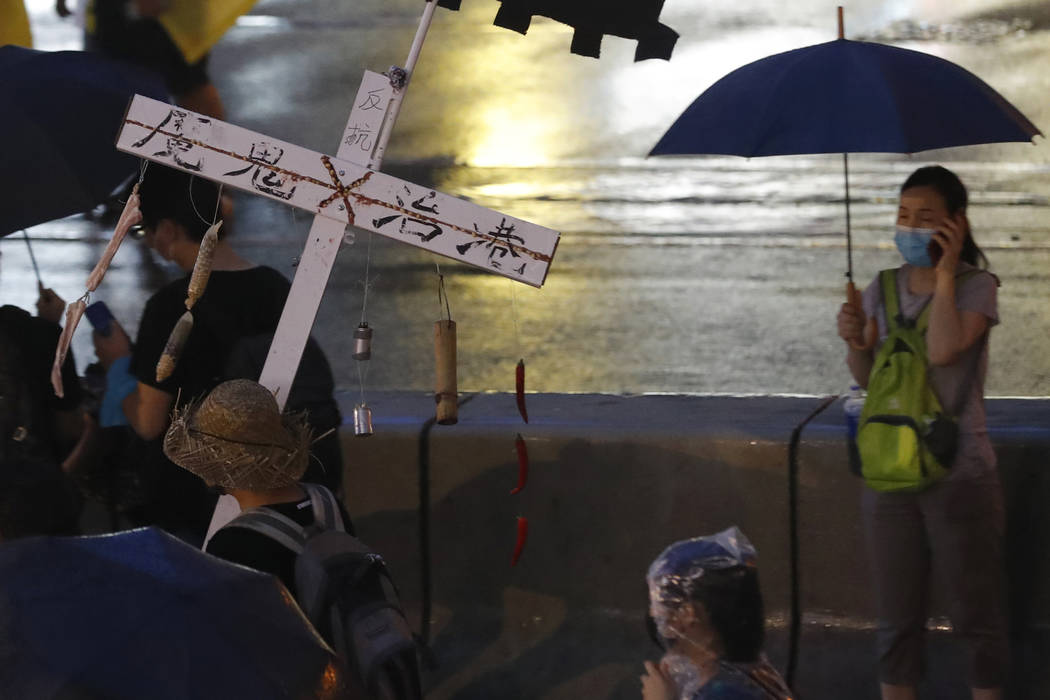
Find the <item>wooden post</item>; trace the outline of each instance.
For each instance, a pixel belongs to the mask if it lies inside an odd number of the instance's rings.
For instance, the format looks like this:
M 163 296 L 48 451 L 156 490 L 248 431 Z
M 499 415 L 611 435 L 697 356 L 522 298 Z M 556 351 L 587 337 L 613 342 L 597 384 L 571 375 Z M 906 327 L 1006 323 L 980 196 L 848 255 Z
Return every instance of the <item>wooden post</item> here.
M 838 6 L 837 10 L 838 24 L 838 39 L 844 39 L 844 11 L 842 6 Z
M 456 323 L 451 320 L 441 320 L 434 323 L 435 374 L 436 423 L 443 425 L 452 425 L 458 423 L 458 400 L 456 354 Z

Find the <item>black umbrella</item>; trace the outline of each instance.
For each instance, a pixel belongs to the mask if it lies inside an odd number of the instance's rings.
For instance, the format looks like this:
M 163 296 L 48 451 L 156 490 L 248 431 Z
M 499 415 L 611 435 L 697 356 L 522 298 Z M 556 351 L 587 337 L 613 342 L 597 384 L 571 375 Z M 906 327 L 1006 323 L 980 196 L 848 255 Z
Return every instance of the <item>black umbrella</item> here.
M 335 656 L 311 627 L 277 578 L 210 556 L 153 527 L 110 535 L 87 537 L 34 537 L 0 544 L 0 698 L 81 699 L 226 700 L 233 698 L 342 698 L 345 689 Z
M 158 77 L 137 67 L 78 51 L 43 52 L 10 45 L 0 47 L 0 130 L 5 142 L 0 168 L 0 236 L 44 222 L 89 210 L 103 201 L 138 168 L 138 159 L 115 150 L 115 137 L 131 96 L 137 93 L 166 101 L 168 93 Z
M 501 6 L 493 24 L 525 34 L 534 15 L 541 15 L 576 28 L 570 50 L 583 56 L 599 57 L 602 38 L 607 34 L 637 40 L 636 61 L 654 58 L 669 60 L 679 35 L 673 29 L 659 22 L 664 0 L 500 0 Z M 437 0 L 440 6 L 455 10 L 459 9 L 462 0 Z

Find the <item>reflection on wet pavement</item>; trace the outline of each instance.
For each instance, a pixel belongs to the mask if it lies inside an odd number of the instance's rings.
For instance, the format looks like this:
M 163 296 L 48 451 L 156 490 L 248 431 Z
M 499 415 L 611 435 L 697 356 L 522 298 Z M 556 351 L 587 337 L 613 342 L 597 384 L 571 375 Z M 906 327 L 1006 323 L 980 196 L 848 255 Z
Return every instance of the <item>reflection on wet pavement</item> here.
M 834 38 L 834 18 L 824 3 L 746 0 L 725 9 L 683 0 L 668 0 L 662 20 L 683 34 L 672 60 L 632 63 L 634 42 L 607 38 L 600 61 L 569 55 L 570 28 L 538 20 L 526 37 L 491 26 L 496 3 L 474 0 L 457 13 L 439 10 L 382 170 L 564 232 L 546 287 L 538 291 L 440 259 L 459 329 L 460 390 L 511 390 L 516 359 L 528 361 L 530 391 L 838 393 L 849 383 L 833 322 L 842 294 L 845 254 L 841 160 L 835 157 L 645 159 L 645 153 L 684 107 L 723 73 L 764 55 Z M 1050 317 L 1044 302 L 1050 292 L 1050 153 L 1041 138 L 1036 145 L 1010 144 L 956 149 L 913 156 L 851 156 L 852 218 L 857 282 L 865 285 L 880 268 L 895 264 L 891 233 L 897 186 L 913 168 L 935 161 L 956 169 L 971 188 L 974 231 L 1003 282 L 987 390 L 993 395 L 1050 395 L 1050 358 L 1042 350 Z M 362 71 L 402 63 L 415 30 L 419 3 L 408 0 L 263 0 L 215 47 L 211 65 L 231 122 L 320 151 L 334 152 Z M 870 0 L 847 12 L 847 35 L 897 43 L 958 62 L 994 86 L 1045 131 L 1050 127 L 1049 25 L 1039 5 L 967 0 L 953 6 L 921 1 L 881 3 Z M 430 391 L 433 378 L 431 323 L 439 316 L 434 257 L 376 236 L 371 243 L 369 322 L 377 330 L 366 388 Z M 369 235 L 359 232 L 356 243 L 340 252 L 314 329 L 346 390 L 360 388 L 350 337 L 360 315 Z M 310 220 L 307 214 L 238 193 L 231 241 L 250 258 L 292 275 Z M 110 232 L 78 216 L 30 230 L 45 281 L 71 302 L 107 241 Z M 119 252 L 99 294 L 132 332 L 145 297 L 175 271 L 133 241 Z M 2 300 L 32 309 L 35 284 L 23 241 L 10 237 L 0 242 Z M 55 49 L 78 39 L 74 28 L 50 18 L 51 2 L 30 2 L 39 43 Z M 90 338 L 82 330 L 73 344 L 81 368 L 91 359 Z

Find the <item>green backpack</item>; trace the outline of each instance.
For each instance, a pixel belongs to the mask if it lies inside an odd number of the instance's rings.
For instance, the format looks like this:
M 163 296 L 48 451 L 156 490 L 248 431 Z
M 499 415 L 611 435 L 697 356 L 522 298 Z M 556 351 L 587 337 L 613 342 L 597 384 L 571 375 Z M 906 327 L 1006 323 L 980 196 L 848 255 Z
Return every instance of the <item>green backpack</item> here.
M 958 427 L 955 417 L 946 414 L 929 380 L 925 336 L 930 308 L 928 303 L 916 319 L 906 319 L 900 312 L 897 288 L 897 269 L 880 272 L 882 294 L 889 334 L 875 357 L 867 388 L 867 397 L 860 417 L 856 440 L 862 475 L 870 488 L 883 492 L 922 490 L 943 477 L 950 468 L 955 456 L 958 439 Z M 956 278 L 960 282 L 978 271 L 969 269 Z M 957 414 L 969 390 L 968 381 L 961 394 Z

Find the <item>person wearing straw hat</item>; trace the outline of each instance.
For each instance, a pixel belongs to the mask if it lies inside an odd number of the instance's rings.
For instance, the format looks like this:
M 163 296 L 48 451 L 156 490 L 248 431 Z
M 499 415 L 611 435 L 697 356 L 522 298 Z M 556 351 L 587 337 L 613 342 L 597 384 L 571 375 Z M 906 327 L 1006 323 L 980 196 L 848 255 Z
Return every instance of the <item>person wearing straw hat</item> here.
M 171 461 L 200 478 L 209 487 L 218 488 L 234 497 L 243 511 L 264 507 L 271 509 L 305 527 L 314 525 L 315 519 L 309 496 L 300 484 L 310 458 L 311 429 L 301 414 L 282 413 L 272 393 L 257 382 L 236 378 L 220 384 L 203 399 L 175 412 L 164 439 L 164 452 Z M 270 537 L 250 529 L 228 526 L 218 530 L 206 545 L 205 551 L 228 560 L 273 574 L 295 595 L 295 553 Z M 353 534 L 351 521 L 342 505 L 337 505 L 344 530 Z M 337 503 L 328 491 L 328 501 Z
M 158 378 L 157 366 L 172 331 L 187 308 L 185 304 L 193 270 L 204 237 L 217 213 L 221 217 L 220 193 L 217 184 L 175 169 L 153 164 L 147 168 L 139 189 L 145 243 L 160 257 L 186 274 L 168 283 L 149 298 L 142 313 L 134 346 L 119 323 L 111 322 L 109 335 L 93 334 L 96 353 L 108 376 L 119 372 L 130 378 L 129 382 L 107 382 L 114 386 L 128 387 L 131 392 L 116 399 L 136 436 L 130 439 L 140 457 L 129 461 L 144 478 L 144 502 L 126 513 L 133 524 L 156 524 L 198 546 L 204 539 L 215 504 L 215 496 L 164 457 L 160 444 L 173 407 L 179 408 L 210 391 L 223 380 L 240 377 L 257 379 L 291 287 L 289 280 L 276 269 L 247 260 L 223 236 L 231 228 L 228 220 L 221 226 L 205 291 L 192 307 L 193 327 L 173 371 L 165 378 Z M 319 345 L 310 339 L 287 403 L 292 409 L 306 411 L 310 426 L 321 434 L 341 424 L 330 366 Z M 316 459 L 309 461 L 307 478 L 339 493 L 342 474 L 342 458 L 337 434 L 331 433 L 310 447 Z

